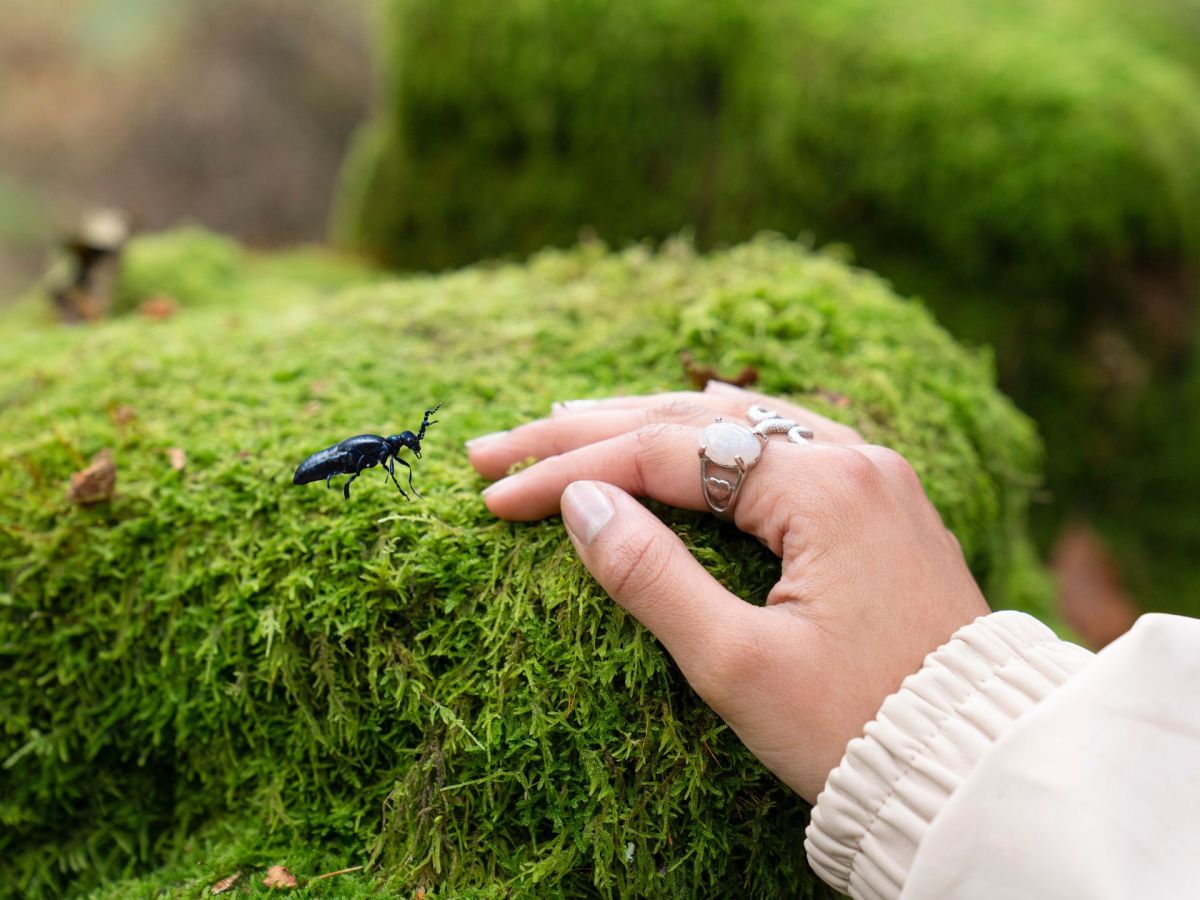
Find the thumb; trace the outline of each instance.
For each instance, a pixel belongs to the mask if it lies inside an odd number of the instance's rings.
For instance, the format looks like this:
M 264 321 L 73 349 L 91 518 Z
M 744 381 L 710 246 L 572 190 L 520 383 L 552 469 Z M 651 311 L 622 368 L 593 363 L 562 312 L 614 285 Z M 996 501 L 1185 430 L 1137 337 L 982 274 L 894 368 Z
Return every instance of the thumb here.
M 612 485 L 594 481 L 576 481 L 567 486 L 561 498 L 562 515 L 569 534 L 584 564 L 611 597 L 644 625 L 664 644 L 688 679 L 703 696 L 718 688 L 724 661 L 739 651 L 750 625 L 749 614 L 754 608 L 727 590 L 700 565 L 676 534 L 631 496 Z

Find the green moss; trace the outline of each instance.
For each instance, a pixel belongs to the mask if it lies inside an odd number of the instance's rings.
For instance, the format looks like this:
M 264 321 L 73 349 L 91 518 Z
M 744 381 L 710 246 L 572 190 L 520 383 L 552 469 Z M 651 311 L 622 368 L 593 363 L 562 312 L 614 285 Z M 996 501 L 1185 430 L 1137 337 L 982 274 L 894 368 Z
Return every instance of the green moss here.
M 318 247 L 302 246 L 249 260 L 243 248 L 229 238 L 198 227 L 185 227 L 170 231 L 143 235 L 126 245 L 115 290 L 115 312 L 128 313 L 153 296 L 168 296 L 184 307 L 210 306 L 232 311 L 246 298 L 247 272 L 253 272 L 255 297 L 283 291 L 294 300 L 322 294 L 350 284 L 370 283 L 381 276 L 357 258 Z
M 424 886 L 435 896 L 801 896 L 822 892 L 802 860 L 806 808 L 762 769 L 690 691 L 656 641 L 597 590 L 556 521 L 508 525 L 487 514 L 461 442 L 544 413 L 555 399 L 682 387 L 681 350 L 723 370 L 757 366 L 763 389 L 797 398 L 908 454 L 994 602 L 1044 612 L 1045 594 L 1029 552 L 1022 519 L 1038 456 L 1031 425 L 995 391 L 989 359 L 959 348 L 918 305 L 902 302 L 878 279 L 779 238 L 766 238 L 705 258 L 681 243 L 608 255 L 599 245 L 537 255 L 527 266 L 482 266 L 438 278 L 355 278 L 340 270 L 315 280 L 312 261 L 229 255 L 206 282 L 188 277 L 187 304 L 167 322 L 127 317 L 84 329 L 4 327 L 0 361 L 0 896 L 47 897 L 96 888 L 95 897 L 193 896 L 236 867 L 257 884 L 267 864 L 287 863 L 299 876 L 369 862 L 371 876 L 334 880 L 311 896 L 355 896 L 385 880 L 394 893 Z M 407 503 L 377 478 L 360 478 L 351 503 L 320 485 L 292 487 L 289 474 L 302 457 L 351 433 L 409 427 L 437 400 L 446 402 L 415 469 L 424 501 Z M 662 509 L 663 516 L 724 582 L 752 600 L 763 601 L 779 565 L 757 542 L 705 515 Z M 101 448 L 112 448 L 119 471 L 114 500 L 84 509 L 67 502 L 66 480 Z M 185 260 L 197 234 L 140 238 L 129 251 Z M 139 293 L 179 288 L 183 273 L 164 269 L 162 286 L 133 269 Z M 165 451 L 184 448 L 188 467 L 175 472 Z
M 149 298 L 160 295 L 169 297 L 182 305 L 191 306 L 201 303 L 217 303 L 236 304 L 243 250 L 233 240 L 196 227 L 190 227 L 167 233 L 146 235 L 128 245 L 123 255 L 121 275 L 114 298 L 114 310 L 127 313 Z

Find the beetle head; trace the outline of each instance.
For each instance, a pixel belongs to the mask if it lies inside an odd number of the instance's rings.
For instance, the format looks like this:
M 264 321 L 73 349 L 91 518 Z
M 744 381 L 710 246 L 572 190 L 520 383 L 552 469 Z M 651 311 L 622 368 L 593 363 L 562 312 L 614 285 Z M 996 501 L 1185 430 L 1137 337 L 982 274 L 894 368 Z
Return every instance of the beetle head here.
M 415 434 L 410 431 L 405 431 L 398 435 L 392 435 L 387 440 L 393 451 L 393 456 L 397 453 L 401 447 L 406 447 L 411 450 L 417 459 L 421 459 L 421 447 L 420 442 Z

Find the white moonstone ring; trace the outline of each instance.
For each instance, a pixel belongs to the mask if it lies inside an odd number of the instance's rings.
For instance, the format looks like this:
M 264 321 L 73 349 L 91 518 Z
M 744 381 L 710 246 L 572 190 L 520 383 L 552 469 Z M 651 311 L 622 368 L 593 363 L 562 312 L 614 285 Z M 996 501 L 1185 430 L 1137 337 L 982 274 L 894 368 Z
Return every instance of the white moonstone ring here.
M 706 427 L 699 435 L 700 472 L 704 499 L 714 514 L 723 519 L 731 519 L 738 494 L 747 473 L 758 461 L 766 442 L 766 436 L 752 431 L 743 425 L 722 421 L 719 417 L 715 423 Z M 720 474 L 711 473 L 710 468 L 725 470 Z

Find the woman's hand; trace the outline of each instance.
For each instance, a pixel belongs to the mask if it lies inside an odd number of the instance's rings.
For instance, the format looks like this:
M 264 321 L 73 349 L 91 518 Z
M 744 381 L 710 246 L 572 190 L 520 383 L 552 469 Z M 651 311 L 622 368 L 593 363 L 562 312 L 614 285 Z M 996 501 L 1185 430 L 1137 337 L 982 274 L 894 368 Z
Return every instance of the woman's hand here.
M 471 462 L 484 477 L 500 479 L 483 493 L 490 511 L 507 520 L 535 520 L 560 511 L 581 559 L 611 596 L 661 639 L 694 689 L 716 710 L 763 763 L 806 799 L 813 802 L 848 744 L 875 715 L 884 699 L 957 629 L 989 611 L 953 536 L 946 530 L 909 464 L 893 450 L 864 444 L 857 432 L 794 405 L 715 382 L 705 391 L 558 404 L 550 417 L 468 443 Z M 815 441 L 802 446 L 775 435 L 745 479 L 734 510 L 735 525 L 758 538 L 782 559 L 781 576 L 762 608 L 729 593 L 693 558 L 676 535 L 630 495 L 643 496 L 688 509 L 706 510 L 697 461 L 700 431 L 718 416 L 742 423 L 754 403 L 814 428 Z M 533 456 L 541 461 L 511 477 L 502 477 L 514 463 Z

